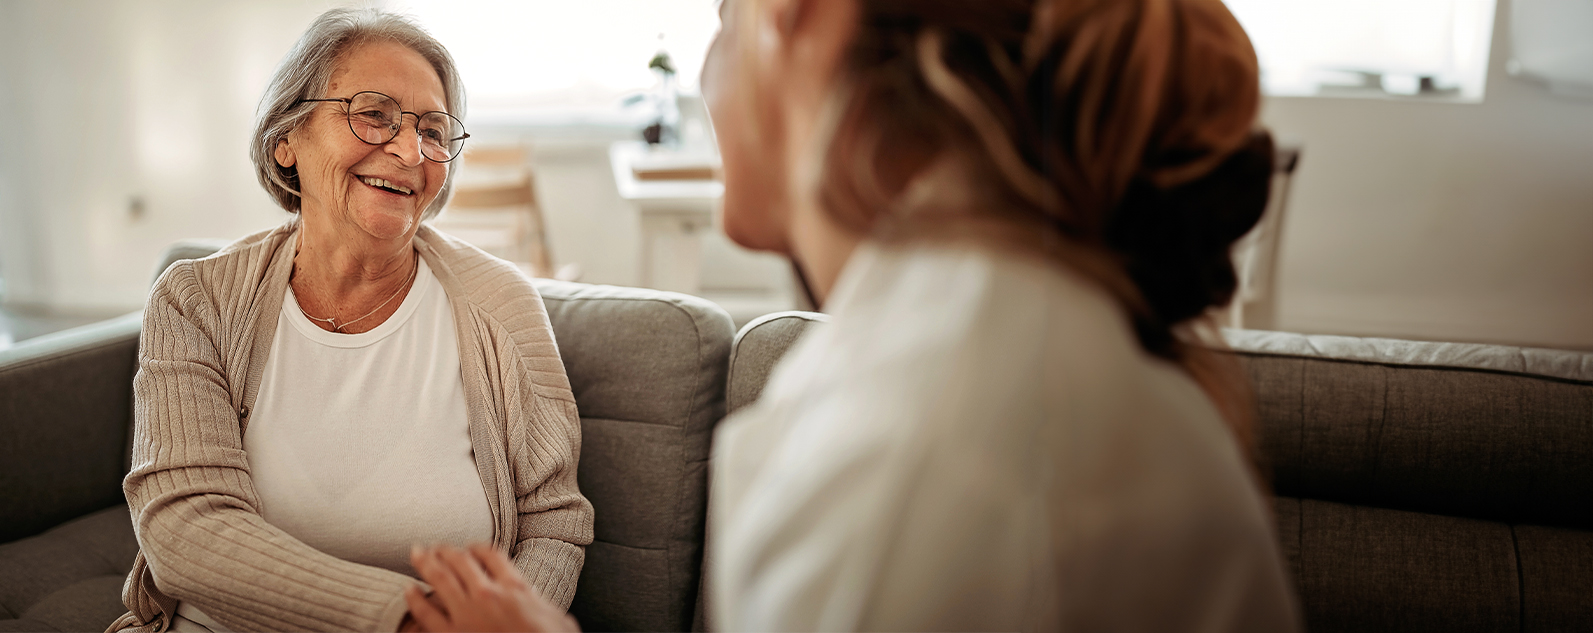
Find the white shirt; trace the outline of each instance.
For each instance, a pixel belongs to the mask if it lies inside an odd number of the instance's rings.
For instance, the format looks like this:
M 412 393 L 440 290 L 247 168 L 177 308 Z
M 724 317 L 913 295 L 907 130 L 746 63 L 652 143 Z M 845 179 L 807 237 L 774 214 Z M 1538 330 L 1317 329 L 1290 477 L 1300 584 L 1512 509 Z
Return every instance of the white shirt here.
M 916 246 L 887 249 L 866 243 L 852 255 L 829 300 L 833 322 L 806 335 L 776 368 L 760 400 L 720 425 L 714 445 L 709 583 L 716 626 L 725 630 L 846 630 L 1293 631 L 1299 622 L 1268 513 L 1232 437 L 1203 393 L 1179 368 L 1143 353 L 1119 308 L 1101 291 L 1055 265 L 970 247 Z
M 414 575 L 408 559 L 412 544 L 490 542 L 494 523 L 470 443 L 454 321 L 445 291 L 422 259 L 413 286 L 396 313 L 373 330 L 358 334 L 337 334 L 320 329 L 303 314 L 290 287 L 287 293 L 253 413 L 243 439 L 264 520 L 306 543 L 339 558 Z

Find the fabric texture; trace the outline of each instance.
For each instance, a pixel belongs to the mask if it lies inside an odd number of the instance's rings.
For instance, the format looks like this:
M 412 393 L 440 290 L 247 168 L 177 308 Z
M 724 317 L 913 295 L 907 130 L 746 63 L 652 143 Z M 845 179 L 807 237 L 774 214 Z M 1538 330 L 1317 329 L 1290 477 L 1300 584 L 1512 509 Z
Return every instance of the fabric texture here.
M 117 505 L 64 523 L 36 536 L 0 545 L 0 620 L 0 631 L 92 631 L 100 629 L 126 610 L 117 598 L 137 551 L 127 509 L 124 505 Z
M 1527 631 L 1593 631 L 1593 533 L 1540 526 L 1514 526 L 1513 530 L 1520 569 L 1522 630 Z
M 1279 495 L 1489 520 L 1593 530 L 1593 456 L 1593 384 L 1461 366 L 1412 366 L 1259 353 L 1241 340 L 1234 345 L 1257 391 L 1263 468 Z M 1509 347 L 1497 352 L 1509 356 Z
M 887 247 L 866 243 L 854 252 L 827 302 L 833 321 L 806 336 L 780 362 L 759 399 L 722 424 L 715 439 L 710 583 L 714 624 L 728 630 L 1022 630 L 1287 631 L 1299 628 L 1291 588 L 1266 508 L 1233 439 L 1208 399 L 1185 373 L 1142 352 L 1121 310 L 1095 287 L 1057 267 L 976 247 L 929 245 Z
M 67 521 L 123 501 L 118 493 L 127 443 L 126 421 L 130 416 L 132 390 L 128 375 L 136 362 L 138 315 L 131 315 L 34 339 L 0 352 L 0 445 L 0 543 L 36 534 Z M 70 451 L 49 449 L 64 446 L 73 447 Z M 108 429 L 105 420 L 116 420 Z
M 1593 354 L 1494 346 L 1311 336 L 1271 332 L 1227 331 L 1227 339 L 1251 377 L 1259 407 L 1260 458 L 1278 496 L 1275 505 L 1281 541 L 1295 573 L 1308 626 L 1313 631 L 1593 631 L 1593 511 L 1593 383 L 1583 382 L 1579 368 L 1593 365 Z
M 730 316 L 717 305 L 696 297 L 644 289 L 590 285 L 537 279 L 576 398 L 582 404 L 583 446 L 579 486 L 597 510 L 596 534 L 570 611 L 586 630 L 683 631 L 691 627 L 702 562 L 709 448 L 713 427 L 723 417 L 726 362 L 734 332 Z
M 321 329 L 298 310 L 292 290 L 288 290 L 244 444 L 264 520 L 308 545 L 343 559 L 416 576 L 408 557 L 414 543 L 465 544 L 491 541 L 494 521 L 472 451 L 455 328 L 446 293 L 422 259 L 412 287 L 392 316 L 369 332 L 342 335 Z
M 1280 535 L 1291 558 L 1309 628 L 1312 632 L 1421 631 L 1520 631 L 1521 605 L 1514 544 L 1509 524 L 1305 499 L 1278 498 L 1277 511 Z
M 242 239 L 212 257 L 176 263 L 160 278 L 146 308 L 134 389 L 136 398 L 133 467 L 124 486 L 141 549 L 122 595 L 131 612 L 109 627 L 165 628 L 178 600 L 190 601 L 230 629 L 393 631 L 405 611 L 401 590 L 418 582 L 402 574 L 338 559 L 310 548 L 262 520 L 241 447 L 290 274 L 297 224 L 293 223 Z M 569 605 L 592 532 L 592 509 L 575 484 L 581 437 L 577 411 L 542 302 L 531 282 L 512 266 L 423 226 L 413 244 L 447 290 L 456 325 L 473 448 L 494 516 L 494 544 L 510 553 L 520 571 L 555 603 Z
M 807 329 L 809 324 L 828 322 L 827 316 L 822 313 L 787 311 L 765 315 L 750 322 L 737 333 L 732 348 L 727 386 L 727 413 L 732 413 L 756 401 L 762 393 L 768 375 L 778 363 L 784 353 Z
M 177 261 L 199 259 L 209 256 L 227 247 L 233 240 L 217 238 L 191 238 L 177 241 L 168 246 L 162 254 L 151 280 L 152 285 L 157 282 L 167 269 Z

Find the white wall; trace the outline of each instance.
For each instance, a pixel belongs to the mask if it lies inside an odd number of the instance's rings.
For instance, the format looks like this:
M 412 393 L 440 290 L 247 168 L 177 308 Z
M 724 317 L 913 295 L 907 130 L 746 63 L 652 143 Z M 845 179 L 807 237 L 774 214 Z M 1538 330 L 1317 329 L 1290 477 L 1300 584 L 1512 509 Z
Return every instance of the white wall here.
M 0 272 L 6 281 L 6 304 L 41 306 L 68 313 L 117 312 L 141 306 L 157 256 L 168 243 L 188 236 L 234 237 L 274 225 L 286 217 L 255 184 L 246 149 L 256 102 L 277 62 L 312 18 L 332 3 L 309 0 L 266 3 L 190 0 L 18 0 L 0 3 L 0 80 L 4 80 L 0 119 L 8 122 L 7 143 L 0 156 Z M 142 199 L 142 215 L 131 213 L 133 199 Z
M 189 237 L 237 237 L 275 225 L 287 219 L 258 186 L 246 153 L 255 107 L 276 64 L 316 14 L 341 2 L 326 0 L 260 3 L 233 0 L 8 0 L 0 5 L 0 120 L 25 122 L 11 127 L 8 147 L 0 153 L 0 276 L 5 282 L 4 303 L 70 314 L 110 314 L 136 309 L 144 299 L 156 258 L 170 242 Z M 607 158 L 608 142 L 639 137 L 633 130 L 604 127 L 555 129 L 541 127 L 473 127 L 473 144 L 529 142 L 536 151 L 538 185 L 557 263 L 578 263 L 588 282 L 630 285 L 638 283 L 639 221 L 615 190 Z M 744 255 L 716 234 L 705 245 L 705 288 L 784 287 L 783 268 Z M 142 215 L 130 213 L 133 199 L 142 199 Z
M 1593 100 L 1571 100 L 1550 95 L 1544 86 L 1507 75 L 1510 1 L 1500 0 L 1485 100 L 1480 105 L 1335 98 L 1274 98 L 1266 101 L 1263 119 L 1281 139 L 1300 142 L 1304 148 L 1286 221 L 1280 275 L 1280 328 L 1299 331 L 1593 348 Z

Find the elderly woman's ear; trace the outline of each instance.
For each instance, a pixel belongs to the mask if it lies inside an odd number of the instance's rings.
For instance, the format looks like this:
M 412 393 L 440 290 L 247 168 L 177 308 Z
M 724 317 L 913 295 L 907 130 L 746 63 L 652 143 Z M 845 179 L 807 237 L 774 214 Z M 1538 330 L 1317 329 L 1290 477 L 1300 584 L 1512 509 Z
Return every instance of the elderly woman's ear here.
M 276 162 L 280 167 L 285 168 L 293 167 L 296 163 L 296 157 L 286 138 L 281 139 L 276 146 L 273 154 Z

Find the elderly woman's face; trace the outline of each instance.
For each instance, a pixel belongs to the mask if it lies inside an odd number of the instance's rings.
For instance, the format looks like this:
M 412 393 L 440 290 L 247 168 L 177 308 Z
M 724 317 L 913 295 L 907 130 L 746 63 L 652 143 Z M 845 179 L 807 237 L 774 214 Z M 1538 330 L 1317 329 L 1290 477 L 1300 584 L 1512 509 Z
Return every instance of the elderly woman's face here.
M 315 103 L 316 112 L 276 150 L 277 163 L 297 168 L 306 222 L 331 221 L 339 231 L 359 230 L 379 239 L 394 240 L 412 235 L 425 211 L 438 194 L 447 174 L 448 165 L 423 158 L 414 129 L 416 117 L 405 114 L 401 133 L 384 145 L 369 145 L 355 136 L 348 125 L 346 104 L 334 102 Z M 323 98 L 349 98 L 360 92 L 375 91 L 393 98 L 407 112 L 422 113 L 447 110 L 444 88 L 432 66 L 417 52 L 396 43 L 380 42 L 362 45 L 349 52 L 333 74 Z

